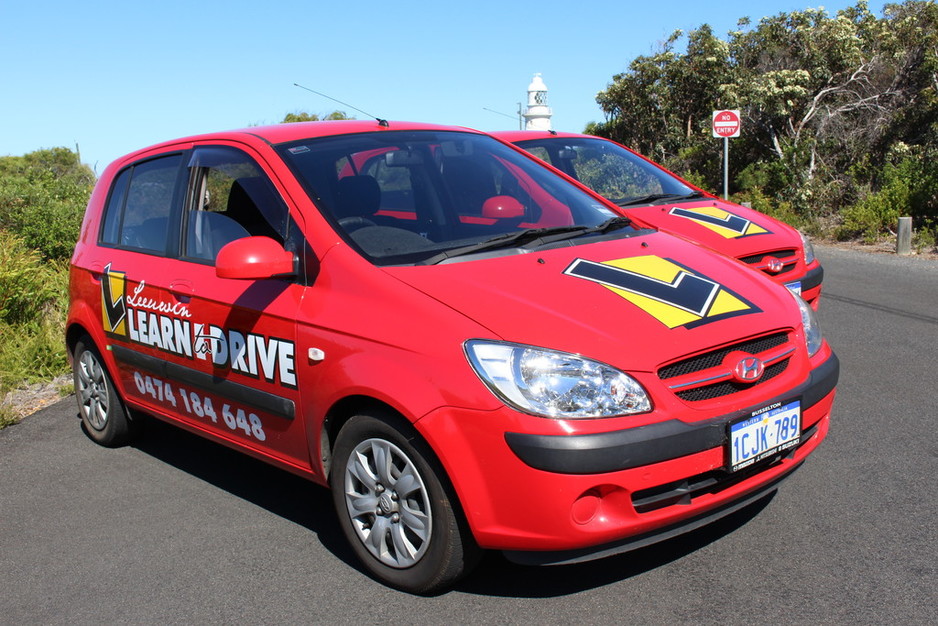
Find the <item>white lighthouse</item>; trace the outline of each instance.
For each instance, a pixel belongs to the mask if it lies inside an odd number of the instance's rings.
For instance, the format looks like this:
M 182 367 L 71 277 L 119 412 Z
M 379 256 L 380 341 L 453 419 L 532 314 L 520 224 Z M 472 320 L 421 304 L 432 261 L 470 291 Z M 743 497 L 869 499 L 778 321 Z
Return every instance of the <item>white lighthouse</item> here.
M 523 115 L 525 122 L 525 130 L 540 130 L 542 131 L 551 130 L 551 121 L 552 111 L 548 105 L 547 92 L 547 87 L 541 77 L 540 73 L 536 73 L 532 81 L 528 87 L 528 98 L 527 107 Z

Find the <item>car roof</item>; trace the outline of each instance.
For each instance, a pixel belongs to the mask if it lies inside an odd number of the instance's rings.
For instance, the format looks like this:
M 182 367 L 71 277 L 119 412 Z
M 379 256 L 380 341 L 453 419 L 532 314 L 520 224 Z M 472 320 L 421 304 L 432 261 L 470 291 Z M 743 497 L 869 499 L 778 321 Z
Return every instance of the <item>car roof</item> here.
M 524 130 L 518 131 L 496 131 L 487 133 L 506 141 L 513 143 L 518 141 L 559 137 L 584 138 L 584 137 L 602 139 L 602 138 L 579 133 L 552 131 Z
M 378 120 L 332 120 L 324 121 L 285 123 L 214 132 L 168 140 L 140 149 L 121 157 L 118 161 L 126 162 L 140 154 L 172 148 L 186 143 L 213 141 L 240 141 L 251 144 L 259 141 L 269 144 L 276 144 L 305 139 L 353 134 L 400 130 L 411 131 L 451 131 L 484 134 L 479 131 L 463 127 L 401 121 L 382 122 Z

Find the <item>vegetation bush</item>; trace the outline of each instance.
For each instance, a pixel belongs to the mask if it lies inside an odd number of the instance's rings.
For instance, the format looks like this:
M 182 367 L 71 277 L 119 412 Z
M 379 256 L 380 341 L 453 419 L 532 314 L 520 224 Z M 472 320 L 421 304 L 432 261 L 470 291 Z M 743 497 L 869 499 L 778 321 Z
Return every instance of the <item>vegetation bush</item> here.
M 41 317 L 47 309 L 55 304 L 56 299 L 63 297 L 62 286 L 55 282 L 61 271 L 61 263 L 45 262 L 41 254 L 37 251 L 26 246 L 21 237 L 4 230 L 0 230 L 0 322 L 10 325 L 26 324 Z
M 0 401 L 12 390 L 26 384 L 49 380 L 69 372 L 64 341 L 64 326 L 67 303 L 68 269 L 65 261 L 50 262 L 43 259 L 39 253 L 26 247 L 21 238 L 0 229 Z M 0 428 L 16 421 L 13 412 L 0 403 Z
M 78 155 L 64 147 L 35 151 L 22 157 L 0 157 L 0 227 L 21 235 L 27 247 L 36 249 L 47 259 L 69 259 L 78 235 L 83 214 L 95 181 L 94 175 L 88 167 L 80 163 Z
M 742 136 L 730 140 L 730 190 L 765 211 L 795 225 L 843 237 L 873 239 L 894 230 L 899 215 L 912 215 L 919 239 L 927 246 L 938 222 L 938 46 L 938 4 L 931 0 L 909 0 L 884 6 L 882 18 L 874 15 L 863 0 L 830 16 L 822 7 L 764 17 L 756 24 L 742 17 L 737 28 L 721 38 L 706 24 L 686 34 L 677 30 L 655 54 L 639 56 L 596 97 L 606 121 L 589 125 L 586 132 L 612 138 L 660 162 L 681 175 L 691 171 L 707 190 L 722 190 L 722 142 L 711 135 L 711 115 L 713 110 L 738 109 L 742 116 Z
M 94 183 L 94 175 L 88 167 L 81 164 L 78 155 L 65 148 L 35 151 L 24 156 L 0 158 L 0 401 L 12 390 L 26 384 L 48 380 L 69 372 L 64 342 L 64 325 L 67 307 L 68 261 L 77 238 L 83 213 Z M 11 410 L 0 403 L 0 427 L 13 423 L 15 418 Z

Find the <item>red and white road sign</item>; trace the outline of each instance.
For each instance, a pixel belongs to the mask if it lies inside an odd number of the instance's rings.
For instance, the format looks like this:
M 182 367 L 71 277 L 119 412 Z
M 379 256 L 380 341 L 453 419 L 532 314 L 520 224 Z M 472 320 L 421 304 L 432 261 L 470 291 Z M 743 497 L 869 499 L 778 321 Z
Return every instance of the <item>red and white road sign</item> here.
M 719 110 L 713 112 L 712 125 L 713 136 L 723 138 L 732 138 L 740 136 L 740 130 L 741 126 L 739 110 Z

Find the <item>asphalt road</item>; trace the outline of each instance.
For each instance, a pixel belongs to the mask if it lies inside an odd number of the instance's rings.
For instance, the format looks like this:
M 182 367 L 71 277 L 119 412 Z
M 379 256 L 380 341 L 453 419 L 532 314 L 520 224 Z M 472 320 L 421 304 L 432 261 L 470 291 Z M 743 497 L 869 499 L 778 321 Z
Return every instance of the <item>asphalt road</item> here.
M 829 438 L 774 497 L 702 531 L 650 548 L 598 562 L 556 568 L 525 568 L 490 554 L 472 576 L 454 590 L 433 598 L 415 597 L 386 588 L 361 573 L 340 534 L 326 490 L 157 422 L 137 446 L 109 451 L 94 444 L 81 432 L 71 397 L 0 433 L 0 624 L 65 623 L 457 623 L 938 624 L 938 518 L 935 349 L 938 342 L 938 262 L 870 255 L 824 247 L 818 249 L 826 271 L 820 322 L 841 360 L 842 372 Z

